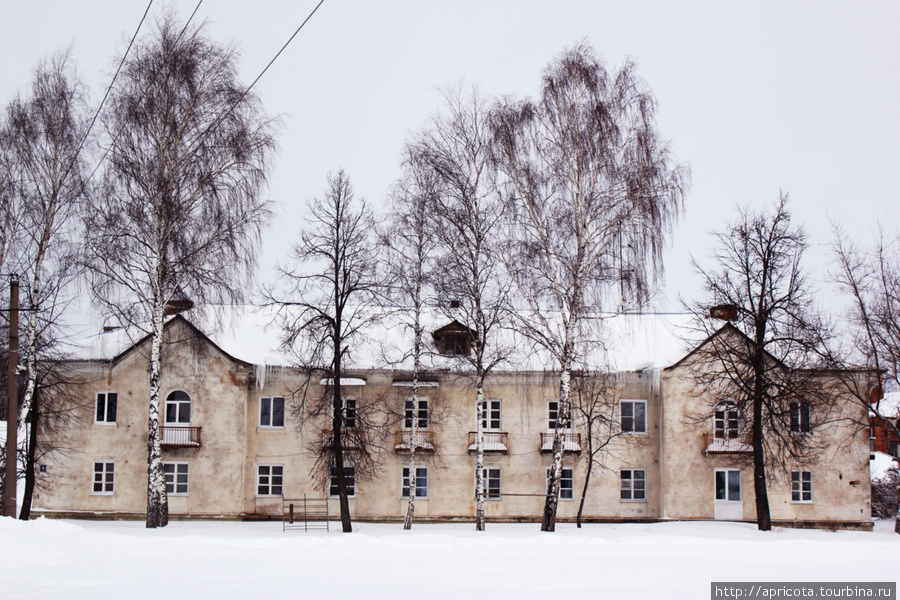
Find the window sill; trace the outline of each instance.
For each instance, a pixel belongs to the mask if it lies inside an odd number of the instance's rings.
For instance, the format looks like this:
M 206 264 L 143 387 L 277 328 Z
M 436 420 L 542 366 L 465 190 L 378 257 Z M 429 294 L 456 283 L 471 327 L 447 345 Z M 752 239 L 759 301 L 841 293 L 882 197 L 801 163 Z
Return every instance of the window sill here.
M 91 495 L 94 496 L 113 496 L 115 492 L 93 492 L 92 490 Z
M 645 504 L 649 501 L 646 499 L 621 499 L 620 497 L 620 503 L 626 503 L 635 504 L 633 503 L 641 504 Z
M 99 422 L 95 421 L 93 424 L 94 427 L 109 428 L 116 428 L 118 423 L 114 422 Z
M 281 426 L 258 426 L 256 431 L 285 431 L 287 427 Z

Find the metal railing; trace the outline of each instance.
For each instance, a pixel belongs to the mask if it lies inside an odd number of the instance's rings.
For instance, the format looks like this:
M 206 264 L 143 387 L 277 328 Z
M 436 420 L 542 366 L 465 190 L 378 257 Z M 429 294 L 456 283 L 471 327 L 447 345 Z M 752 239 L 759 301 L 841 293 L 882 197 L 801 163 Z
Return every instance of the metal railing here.
M 486 452 L 508 452 L 508 432 L 483 431 L 483 450 Z M 472 452 L 476 451 L 477 436 L 477 432 L 468 432 L 468 450 Z
M 744 436 L 734 437 L 718 437 L 714 434 L 708 432 L 703 434 L 703 449 L 704 454 L 717 453 L 749 453 L 753 451 L 753 447 Z
M 426 430 L 421 431 L 416 431 L 414 439 L 416 451 L 421 450 L 428 452 L 434 452 L 434 431 Z M 395 451 L 400 452 L 408 452 L 412 446 L 413 436 L 413 431 L 396 431 L 394 435 L 394 443 Z
M 199 447 L 201 444 L 201 427 L 185 427 L 164 425 L 159 428 L 160 434 L 161 446 L 174 447 Z
M 564 452 L 581 452 L 581 433 L 568 432 L 562 434 L 563 448 Z M 555 438 L 555 432 L 540 433 L 540 451 L 543 453 L 552 452 Z

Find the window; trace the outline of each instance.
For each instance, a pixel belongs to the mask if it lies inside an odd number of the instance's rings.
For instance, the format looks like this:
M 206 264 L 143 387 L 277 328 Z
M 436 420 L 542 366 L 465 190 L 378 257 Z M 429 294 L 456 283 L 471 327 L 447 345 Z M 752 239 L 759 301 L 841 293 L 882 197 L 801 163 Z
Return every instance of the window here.
M 355 496 L 355 466 L 344 466 L 344 477 L 348 496 Z M 339 496 L 339 488 L 337 478 L 337 472 L 335 467 L 331 467 L 330 472 L 330 486 L 329 495 L 334 497 Z
M 560 481 L 559 499 L 574 499 L 574 474 L 573 469 L 564 467 L 563 466 Z M 548 489 L 551 469 L 547 468 Z
M 343 422 L 342 427 L 346 429 L 357 429 L 357 399 L 353 398 L 343 398 Z
M 734 439 L 738 437 L 739 433 L 739 423 L 738 410 L 736 404 L 728 401 L 718 403 L 715 409 L 714 428 L 715 438 L 722 439 Z
M 180 390 L 171 392 L 166 399 L 165 406 L 165 424 L 181 424 L 188 425 L 191 421 L 191 400 L 189 395 L 185 392 Z
M 482 423 L 482 428 L 486 430 L 500 430 L 501 426 L 501 401 L 496 399 L 484 400 L 484 409 Z
M 93 482 L 92 493 L 97 494 L 110 495 L 114 493 L 114 461 L 96 461 L 93 465 Z
M 187 495 L 188 491 L 188 463 L 180 462 L 164 462 L 163 466 L 166 488 L 167 495 Z
M 483 481 L 485 498 L 492 499 L 499 499 L 501 495 L 501 485 L 500 468 L 483 468 Z
M 96 403 L 95 422 L 100 423 L 115 424 L 117 415 L 117 392 L 98 392 L 96 396 Z
M 468 356 L 470 352 L 468 336 L 464 333 L 456 332 L 448 332 L 438 337 L 439 354 L 446 355 Z
M 792 433 L 809 433 L 811 430 L 810 415 L 810 405 L 806 402 L 791 402 L 790 407 L 790 427 Z
M 405 399 L 404 422 L 404 427 L 411 430 L 413 426 L 413 419 L 416 418 L 415 425 L 417 429 L 427 429 L 429 426 L 429 404 L 428 399 L 420 399 L 418 401 L 418 409 L 414 405 L 413 399 Z
M 792 502 L 812 502 L 812 471 L 797 470 L 791 472 L 791 478 Z
M 742 473 L 738 470 L 715 470 L 716 501 L 741 501 L 741 485 L 740 478 Z
M 427 498 L 428 474 L 427 467 L 415 467 L 415 496 L 418 498 Z M 402 498 L 408 498 L 410 493 L 410 472 L 408 467 L 403 467 L 402 474 Z
M 889 441 L 889 452 L 891 456 L 896 457 L 900 457 L 900 442 L 896 441 Z
M 260 400 L 260 419 L 259 423 L 260 427 L 284 428 L 284 415 L 285 401 L 284 397 L 262 397 Z
M 552 400 L 548 402 L 548 431 L 555 431 L 557 426 L 557 422 L 559 415 L 558 407 L 559 405 L 558 401 Z M 571 420 L 569 426 L 565 428 L 568 430 L 571 428 Z
M 640 400 L 624 400 L 620 402 L 621 414 L 621 430 L 624 432 L 641 433 L 646 433 L 646 401 Z
M 279 496 L 283 495 L 283 477 L 284 469 L 283 465 L 259 465 L 258 470 L 258 483 L 257 496 Z
M 620 472 L 620 499 L 630 501 L 646 501 L 646 474 L 645 470 L 639 469 L 625 469 Z

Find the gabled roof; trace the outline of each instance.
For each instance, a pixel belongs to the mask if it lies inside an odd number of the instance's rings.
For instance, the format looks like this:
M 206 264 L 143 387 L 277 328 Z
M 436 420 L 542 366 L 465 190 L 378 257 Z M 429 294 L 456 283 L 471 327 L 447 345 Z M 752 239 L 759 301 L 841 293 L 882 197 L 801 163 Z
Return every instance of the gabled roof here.
M 679 367 L 700 351 L 703 347 L 712 342 L 717 338 L 726 335 L 736 335 L 743 339 L 749 345 L 755 345 L 755 342 L 739 329 L 729 322 L 727 323 L 711 334 L 678 361 L 664 370 L 670 370 Z M 783 362 L 767 351 L 764 350 L 764 355 L 770 360 L 774 362 L 780 367 L 787 368 Z
M 91 352 L 91 356 L 85 358 L 92 360 L 107 360 L 116 364 L 134 352 L 141 346 L 150 342 L 152 334 L 148 333 L 132 342 L 128 332 L 124 327 L 100 333 L 96 339 L 101 342 L 100 347 L 104 341 L 112 341 L 107 351 L 111 350 L 115 353 L 110 356 L 101 356 L 105 353 L 101 348 L 99 356 Z M 168 330 L 178 324 L 183 326 L 205 343 L 213 347 L 231 361 L 240 366 L 247 368 L 251 368 L 253 364 L 236 357 L 224 349 L 190 321 L 180 314 L 166 320 L 163 330 Z M 115 340 L 102 340 L 102 336 L 119 338 Z M 118 351 L 115 350 L 118 345 Z

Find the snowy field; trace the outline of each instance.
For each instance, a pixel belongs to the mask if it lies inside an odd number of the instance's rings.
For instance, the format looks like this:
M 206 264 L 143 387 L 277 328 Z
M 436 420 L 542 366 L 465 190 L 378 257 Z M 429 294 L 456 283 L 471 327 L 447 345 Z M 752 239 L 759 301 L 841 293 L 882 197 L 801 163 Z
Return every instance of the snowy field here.
M 896 581 L 900 570 L 900 536 L 892 535 L 892 523 L 878 522 L 874 533 L 779 529 L 764 535 L 748 524 L 703 522 L 644 524 L 587 525 L 581 530 L 564 523 L 555 534 L 539 533 L 537 524 L 488 524 L 488 532 L 476 533 L 472 524 L 417 525 L 408 533 L 395 524 L 356 524 L 353 535 L 339 533 L 334 522 L 331 532 L 281 532 L 281 523 L 177 522 L 152 532 L 138 522 L 61 521 L 41 519 L 27 523 L 0 517 L 0 598 L 157 599 L 161 598 L 254 600 L 261 598 L 340 599 L 456 599 L 643 598 L 696 600 L 710 598 L 710 581 Z

